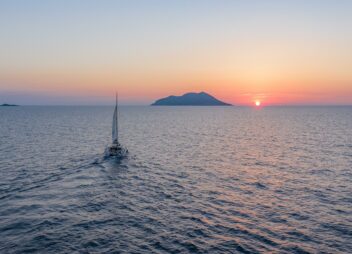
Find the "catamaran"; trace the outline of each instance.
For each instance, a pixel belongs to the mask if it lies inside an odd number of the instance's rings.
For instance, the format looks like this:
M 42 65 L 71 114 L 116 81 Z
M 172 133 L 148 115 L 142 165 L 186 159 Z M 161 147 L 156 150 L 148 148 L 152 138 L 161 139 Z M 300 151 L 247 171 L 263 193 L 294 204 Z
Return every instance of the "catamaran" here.
M 116 93 L 116 101 L 113 118 L 112 127 L 112 145 L 111 145 L 106 149 L 105 154 L 108 156 L 113 156 L 119 158 L 126 156 L 128 152 L 128 150 L 121 145 L 118 140 L 118 96 Z

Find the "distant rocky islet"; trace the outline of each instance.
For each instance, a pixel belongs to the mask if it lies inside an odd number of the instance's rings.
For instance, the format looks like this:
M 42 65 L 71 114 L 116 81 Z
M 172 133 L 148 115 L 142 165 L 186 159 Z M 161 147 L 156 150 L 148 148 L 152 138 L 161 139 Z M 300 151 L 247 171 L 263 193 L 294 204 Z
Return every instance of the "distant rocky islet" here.
M 232 106 L 231 104 L 223 102 L 217 99 L 213 96 L 209 94 L 204 92 L 199 92 L 201 93 L 187 93 L 181 96 L 174 96 L 174 95 L 163 98 L 157 100 L 152 104 L 150 105 L 155 106 Z
M 3 103 L 5 104 L 1 104 L 0 106 L 8 107 L 11 106 L 17 106 L 19 105 L 11 104 Z

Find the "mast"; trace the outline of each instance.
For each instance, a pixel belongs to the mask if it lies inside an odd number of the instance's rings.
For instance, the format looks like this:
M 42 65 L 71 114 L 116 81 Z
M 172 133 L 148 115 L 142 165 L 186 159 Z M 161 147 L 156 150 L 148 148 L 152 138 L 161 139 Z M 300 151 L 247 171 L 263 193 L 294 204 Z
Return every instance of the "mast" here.
M 113 118 L 112 125 L 112 140 L 113 144 L 118 144 L 118 96 L 116 92 L 116 103 L 115 105 Z
M 118 112 L 119 114 L 118 109 L 118 92 L 116 92 L 116 113 L 117 111 L 116 116 L 116 140 L 118 144 Z

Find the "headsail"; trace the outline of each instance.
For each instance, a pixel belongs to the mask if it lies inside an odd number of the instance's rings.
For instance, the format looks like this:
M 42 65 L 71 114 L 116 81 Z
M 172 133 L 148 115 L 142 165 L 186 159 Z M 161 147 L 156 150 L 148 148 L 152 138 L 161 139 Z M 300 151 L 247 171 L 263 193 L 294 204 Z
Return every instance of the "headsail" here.
M 118 97 L 116 93 L 116 103 L 113 117 L 112 130 L 112 142 L 117 144 L 118 142 Z

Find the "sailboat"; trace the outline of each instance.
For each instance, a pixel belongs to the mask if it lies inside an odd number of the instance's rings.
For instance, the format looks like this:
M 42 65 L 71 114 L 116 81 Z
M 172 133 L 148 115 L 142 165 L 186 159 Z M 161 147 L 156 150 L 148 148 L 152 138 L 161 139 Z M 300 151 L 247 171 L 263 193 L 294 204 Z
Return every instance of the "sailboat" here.
M 119 142 L 118 137 L 118 96 L 116 93 L 116 101 L 113 118 L 112 125 L 112 145 L 111 145 L 106 149 L 105 153 L 107 156 L 111 156 L 120 158 L 126 156 L 128 152 L 128 150 L 122 146 Z

